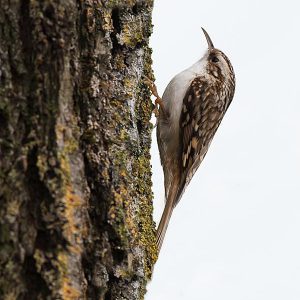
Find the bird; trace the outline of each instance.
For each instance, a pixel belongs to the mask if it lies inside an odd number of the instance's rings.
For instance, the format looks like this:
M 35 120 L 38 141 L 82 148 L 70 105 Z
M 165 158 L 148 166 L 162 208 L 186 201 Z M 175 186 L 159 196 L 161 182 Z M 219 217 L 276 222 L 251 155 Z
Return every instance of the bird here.
M 206 38 L 208 48 L 203 57 L 190 67 L 176 75 L 168 84 L 161 99 L 154 83 L 148 81 L 148 85 L 155 98 L 155 105 L 158 110 L 157 121 L 157 141 L 164 174 L 165 199 L 166 201 L 163 213 L 156 234 L 156 245 L 159 254 L 173 210 L 180 200 L 185 190 L 204 158 L 215 134 L 233 98 L 235 90 L 235 74 L 231 62 L 223 52 L 215 47 L 210 37 L 204 28 L 201 28 Z

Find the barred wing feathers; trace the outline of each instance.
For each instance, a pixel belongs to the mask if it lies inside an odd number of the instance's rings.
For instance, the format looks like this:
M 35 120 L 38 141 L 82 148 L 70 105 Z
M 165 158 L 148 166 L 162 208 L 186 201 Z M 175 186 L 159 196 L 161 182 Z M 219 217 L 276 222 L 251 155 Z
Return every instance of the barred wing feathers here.
M 194 78 L 183 100 L 180 122 L 181 131 L 180 129 L 181 150 L 182 156 L 180 157 L 181 179 L 177 192 L 177 198 L 174 205 L 178 203 L 185 189 L 191 180 L 194 174 L 203 160 L 207 152 L 214 135 L 230 103 L 226 97 L 222 97 L 212 85 L 208 83 L 206 78 L 202 76 Z

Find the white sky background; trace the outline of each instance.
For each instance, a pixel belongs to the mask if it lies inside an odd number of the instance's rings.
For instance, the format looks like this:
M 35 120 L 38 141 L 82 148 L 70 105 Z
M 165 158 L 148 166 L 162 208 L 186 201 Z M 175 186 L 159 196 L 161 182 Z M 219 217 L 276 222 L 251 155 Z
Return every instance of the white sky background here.
M 300 294 L 300 138 L 300 1 L 242 0 L 212 1 L 186 0 L 156 0 L 153 15 L 154 31 L 151 40 L 153 51 L 153 66 L 160 95 L 172 77 L 198 60 L 207 48 L 206 40 L 201 30 L 201 25 L 208 31 L 216 47 L 224 51 L 230 59 L 235 70 L 237 82 L 235 97 L 217 133 L 205 159 L 175 210 L 168 229 L 165 241 L 155 268 L 152 281 L 149 285 L 146 300 L 270 300 L 300 300 Z M 158 223 L 164 205 L 163 179 L 154 130 L 152 153 L 155 217 Z

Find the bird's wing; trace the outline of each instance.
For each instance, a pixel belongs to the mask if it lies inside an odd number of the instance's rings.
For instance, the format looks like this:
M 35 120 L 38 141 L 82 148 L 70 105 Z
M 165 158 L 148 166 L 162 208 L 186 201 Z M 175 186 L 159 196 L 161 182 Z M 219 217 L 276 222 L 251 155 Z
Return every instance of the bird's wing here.
M 183 100 L 182 110 L 180 119 L 181 149 L 182 156 L 181 158 L 181 179 L 178 187 L 176 200 L 174 204 L 175 205 L 179 202 L 180 198 L 206 154 L 212 139 L 218 127 L 225 112 L 222 108 L 217 100 L 216 92 L 208 83 L 204 77 L 200 76 L 195 78 L 192 82 Z

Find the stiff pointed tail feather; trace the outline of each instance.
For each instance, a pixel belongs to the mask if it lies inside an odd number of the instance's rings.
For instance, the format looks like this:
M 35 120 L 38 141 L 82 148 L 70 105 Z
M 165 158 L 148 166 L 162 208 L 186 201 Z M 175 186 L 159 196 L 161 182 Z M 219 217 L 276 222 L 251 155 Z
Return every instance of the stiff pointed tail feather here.
M 173 211 L 173 206 L 169 205 L 169 206 L 166 204 L 165 208 L 158 227 L 157 232 L 156 244 L 158 252 L 159 253 L 165 236 L 170 219 Z
M 172 215 L 173 210 L 177 202 L 178 194 L 178 182 L 179 181 L 175 180 L 172 185 L 169 193 L 167 199 L 163 213 L 157 231 L 156 240 L 156 244 L 158 252 L 159 253 L 166 233 L 170 219 Z

